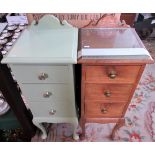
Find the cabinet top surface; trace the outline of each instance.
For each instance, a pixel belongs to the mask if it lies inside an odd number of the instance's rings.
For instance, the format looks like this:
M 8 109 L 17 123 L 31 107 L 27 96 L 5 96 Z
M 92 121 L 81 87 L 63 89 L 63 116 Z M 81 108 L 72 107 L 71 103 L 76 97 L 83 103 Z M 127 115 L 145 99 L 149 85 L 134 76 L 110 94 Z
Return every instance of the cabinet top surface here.
M 82 48 L 141 48 L 142 46 L 142 44 L 138 41 L 131 28 L 92 28 L 88 29 L 81 29 L 81 33 L 82 41 L 81 39 Z
M 78 62 L 83 62 L 90 61 L 90 59 L 94 59 L 96 60 L 100 59 L 105 60 L 103 59 L 115 60 L 121 60 L 121 58 L 124 62 L 127 60 L 135 61 L 136 60 L 146 62 L 153 61 L 149 53 L 144 46 L 142 42 L 138 36 L 133 28 L 89 28 L 87 29 L 81 29 L 80 32 L 79 38 L 80 41 L 78 49 L 78 58 L 79 58 Z
M 48 26 L 48 22 L 46 25 L 43 21 L 38 25 L 34 26 L 34 25 L 30 26 L 26 29 L 24 31 L 19 38 L 15 44 L 3 60 L 3 63 L 76 63 L 77 61 L 77 47 L 78 33 L 78 29 L 68 26 L 61 25 L 61 27 L 57 20 L 55 24 L 55 18 L 54 21 L 51 25 L 51 27 Z M 57 26 L 52 27 L 54 24 Z

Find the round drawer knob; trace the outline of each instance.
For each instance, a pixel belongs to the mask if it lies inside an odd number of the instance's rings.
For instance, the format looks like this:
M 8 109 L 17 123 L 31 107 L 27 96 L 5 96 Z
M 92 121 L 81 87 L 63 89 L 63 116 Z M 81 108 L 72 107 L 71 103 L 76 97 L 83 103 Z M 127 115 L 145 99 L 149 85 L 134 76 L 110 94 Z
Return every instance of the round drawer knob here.
M 111 92 L 109 91 L 105 91 L 104 94 L 106 97 L 110 97 L 111 96 Z
M 50 115 L 54 115 L 56 112 L 56 110 L 52 109 L 51 109 L 49 113 Z
M 103 108 L 102 110 L 101 108 L 101 113 L 105 114 L 109 111 L 105 108 Z
M 45 98 L 47 98 L 51 96 L 52 94 L 52 93 L 48 91 L 44 93 L 43 96 Z
M 108 76 L 112 79 L 116 78 L 117 74 L 116 71 L 110 71 L 108 75 Z
M 48 74 L 46 73 L 41 73 L 38 77 L 39 80 L 44 80 L 48 78 Z

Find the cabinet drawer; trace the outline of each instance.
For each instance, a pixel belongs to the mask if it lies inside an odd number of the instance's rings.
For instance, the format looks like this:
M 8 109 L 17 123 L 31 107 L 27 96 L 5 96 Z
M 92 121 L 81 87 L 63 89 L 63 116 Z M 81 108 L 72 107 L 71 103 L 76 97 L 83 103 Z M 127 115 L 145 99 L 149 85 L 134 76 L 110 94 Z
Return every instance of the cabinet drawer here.
M 89 101 L 93 100 L 110 101 L 127 101 L 131 92 L 132 86 L 132 85 L 125 84 L 127 85 L 119 84 L 120 85 L 116 84 L 88 84 L 87 82 L 85 89 L 85 100 L 89 100 Z
M 22 83 L 68 83 L 69 79 L 69 74 L 71 74 L 71 72 L 69 72 L 69 66 L 59 66 L 41 65 L 11 65 L 11 68 L 16 79 Z
M 114 118 L 121 117 L 123 113 L 124 108 L 126 104 L 126 102 L 115 102 L 117 103 L 105 102 L 98 101 L 94 102 L 86 102 L 85 105 L 85 111 L 86 117 L 95 118 L 104 117 L 102 118 L 107 117 Z
M 28 101 L 46 102 L 72 102 L 74 101 L 73 92 L 71 90 L 70 85 L 66 84 L 22 84 L 21 88 L 24 96 L 25 96 Z
M 63 118 L 68 117 L 76 117 L 75 105 L 73 103 L 63 102 L 29 102 L 29 106 L 31 111 L 33 115 L 33 117 L 48 117 L 49 119 L 52 118 L 56 118 L 61 120 L 62 122 L 63 120 Z M 56 119 L 55 121 L 57 121 Z
M 141 66 L 110 66 L 106 65 L 108 66 L 86 66 L 86 72 L 85 79 L 86 77 L 86 82 L 95 83 L 134 83 L 138 74 L 139 70 Z

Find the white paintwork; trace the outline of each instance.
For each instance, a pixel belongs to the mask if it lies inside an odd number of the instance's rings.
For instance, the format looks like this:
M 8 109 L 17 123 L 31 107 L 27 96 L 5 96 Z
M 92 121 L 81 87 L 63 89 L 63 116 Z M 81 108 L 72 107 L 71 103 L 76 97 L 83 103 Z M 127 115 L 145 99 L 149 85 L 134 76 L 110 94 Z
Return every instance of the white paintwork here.
M 59 19 L 56 17 L 52 15 L 45 15 L 44 17 L 39 20 L 39 23 L 36 28 L 35 23 L 35 21 L 33 21 L 31 25 L 31 29 L 52 29 L 50 28 L 55 29 L 63 29 L 61 28 L 65 29 L 69 29 L 74 27 L 73 26 L 69 24 L 66 20 L 63 20 L 62 23 L 64 25 L 61 25 Z
M 21 89 L 23 93 L 27 99 L 28 103 L 33 115 L 33 121 L 36 126 L 39 127 L 42 132 L 42 137 L 44 140 L 47 136 L 47 135 L 44 128 L 41 124 L 42 122 L 53 123 L 72 123 L 73 125 L 73 138 L 76 140 L 80 139 L 79 138 L 78 133 L 77 135 L 76 130 L 78 126 L 78 121 L 75 108 L 75 101 L 74 86 L 73 67 L 72 65 L 68 65 L 68 71 L 69 69 L 68 76 L 69 74 L 68 79 L 69 82 L 65 84 L 57 84 L 59 83 L 51 84 L 26 84 L 20 83 Z M 42 96 L 45 91 L 51 91 L 53 95 L 52 94 L 49 98 L 45 98 Z M 54 115 L 50 115 L 49 113 L 52 109 L 57 111 Z
M 45 118 L 49 117 L 52 122 L 53 120 L 53 123 L 57 122 L 59 119 L 59 122 L 64 119 L 66 119 L 66 120 L 70 118 L 76 118 L 76 114 L 74 104 L 71 103 L 73 102 L 65 102 L 67 101 L 57 102 L 52 101 L 50 102 L 40 102 L 42 101 L 35 102 L 29 101 L 29 105 L 34 117 L 40 117 Z M 57 111 L 56 112 L 54 115 L 50 115 L 49 113 L 52 109 Z M 37 107 L 39 108 L 36 108 Z
M 26 29 L 17 41 L 16 43 L 8 54 L 6 59 L 3 59 L 3 63 L 54 63 L 76 63 L 77 61 L 77 54 L 73 51 L 77 50 L 77 43 L 75 43 L 77 40 L 77 31 L 75 30 L 62 29 L 58 30 L 47 30 L 37 31 L 33 32 Z
M 46 139 L 47 138 L 47 134 L 45 129 L 43 125 L 42 126 L 42 122 L 38 121 L 37 121 L 33 119 L 34 120 L 32 120 L 34 125 L 38 127 L 42 132 L 42 136 L 41 134 L 42 139 Z
M 50 65 L 52 64 L 46 65 L 36 65 L 32 64 L 28 65 L 20 64 L 21 65 L 11 64 L 10 66 L 14 71 L 15 76 L 18 81 L 21 81 L 21 83 L 68 83 L 69 75 L 69 69 L 68 65 Z M 43 73 L 46 73 L 48 76 L 49 77 L 44 80 L 39 80 L 39 75 Z
M 69 24 L 61 26 L 57 18 L 53 16 L 44 16 L 42 20 L 41 19 L 39 23 L 36 27 L 33 23 L 26 29 L 24 31 L 20 37 L 7 55 L 2 61 L 2 63 L 15 63 L 13 64 L 22 63 L 42 64 L 57 63 L 65 63 L 70 64 L 77 63 L 77 52 L 78 34 L 78 29 L 70 26 Z
M 101 49 L 97 48 L 91 49 L 84 48 L 86 49 L 81 49 L 83 50 L 79 52 L 81 52 L 80 55 L 83 56 L 142 56 L 140 55 L 144 56 L 148 56 L 151 57 L 149 53 L 146 49 L 142 48 L 107 48 Z
M 47 134 L 45 129 L 42 125 L 41 123 L 43 122 L 52 123 L 65 123 L 63 122 L 67 123 L 71 123 L 73 126 L 73 139 L 78 140 L 79 140 L 79 136 L 76 132 L 76 130 L 78 126 L 78 122 L 77 117 L 71 118 L 64 118 L 66 117 L 54 119 L 47 117 L 35 117 L 34 119 L 33 117 L 33 122 L 42 132 L 42 139 L 46 139 L 47 138 Z
M 75 103 L 74 81 L 73 70 L 73 66 L 72 64 L 77 62 L 77 50 L 78 30 L 70 25 L 63 21 L 64 25 L 60 25 L 59 21 L 56 17 L 52 16 L 45 16 L 40 20 L 38 25 L 36 27 L 33 22 L 31 26 L 26 29 L 19 39 L 15 45 L 10 51 L 8 55 L 1 61 L 4 63 L 8 63 L 10 66 L 14 75 L 18 82 L 25 98 L 28 102 L 31 111 L 33 115 L 33 122 L 42 132 L 42 137 L 44 140 L 47 136 L 46 131 L 42 124 L 43 122 L 50 123 L 73 123 L 73 137 L 76 141 L 79 137 L 76 132 L 76 128 L 78 127 L 78 120 L 76 112 Z M 45 73 L 49 76 L 44 80 L 39 80 L 38 77 L 41 73 Z M 43 97 L 42 95 L 48 91 L 53 94 L 48 98 Z M 56 110 L 55 114 L 51 116 L 51 110 Z
M 47 102 L 58 102 L 56 101 L 61 102 L 69 102 L 73 101 L 72 102 L 75 100 L 71 100 L 73 98 L 70 98 L 70 93 L 68 92 L 71 92 L 70 88 L 68 84 L 43 84 L 45 85 L 41 84 L 36 84 L 34 88 L 34 84 L 22 84 L 21 89 L 22 87 L 22 91 L 27 98 L 28 101 Z M 45 97 L 42 95 L 46 93 L 47 92 L 51 92 L 51 96 L 47 97 Z

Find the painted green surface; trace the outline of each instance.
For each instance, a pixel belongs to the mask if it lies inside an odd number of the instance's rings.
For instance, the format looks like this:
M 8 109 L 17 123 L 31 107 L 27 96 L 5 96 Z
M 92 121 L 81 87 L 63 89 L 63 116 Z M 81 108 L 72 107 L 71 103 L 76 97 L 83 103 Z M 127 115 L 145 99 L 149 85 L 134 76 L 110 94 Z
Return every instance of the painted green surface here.
M 41 83 L 69 83 L 69 74 L 70 74 L 69 70 L 69 66 L 67 65 L 58 66 L 57 64 L 56 66 L 49 64 L 44 65 L 34 64 L 36 65 L 28 64 L 19 64 L 21 65 L 17 64 L 19 65 L 10 65 L 14 73 L 16 79 L 22 83 Z M 39 77 L 42 73 L 49 75 L 47 76 L 49 77 L 44 80 L 40 80 Z
M 24 96 L 31 111 L 33 115 L 33 122 L 43 133 L 42 139 L 47 137 L 45 129 L 42 125 L 41 122 L 56 123 L 72 123 L 74 128 L 73 137 L 77 139 L 76 129 L 78 125 L 78 121 L 76 113 L 75 102 L 74 81 L 73 68 L 73 64 L 77 62 L 77 52 L 78 34 L 78 30 L 74 28 L 68 24 L 64 21 L 64 25 L 60 25 L 58 18 L 46 16 L 40 20 L 39 25 L 35 26 L 33 21 L 32 25 L 25 30 L 15 45 L 1 62 L 9 64 L 15 77 L 17 80 Z M 45 79 L 41 80 L 38 78 L 41 73 L 45 73 L 49 76 Z M 45 97 L 45 94 L 49 91 L 52 95 Z M 53 115 L 53 109 L 55 112 Z
M 19 38 L 15 44 L 6 56 L 2 61 L 2 63 L 76 63 L 77 61 L 77 53 L 78 33 L 78 29 L 70 26 L 69 24 L 61 25 L 60 24 L 58 20 L 53 17 L 51 18 L 47 16 L 40 21 L 38 25 L 34 26 L 34 22 L 26 29 L 24 31 Z

